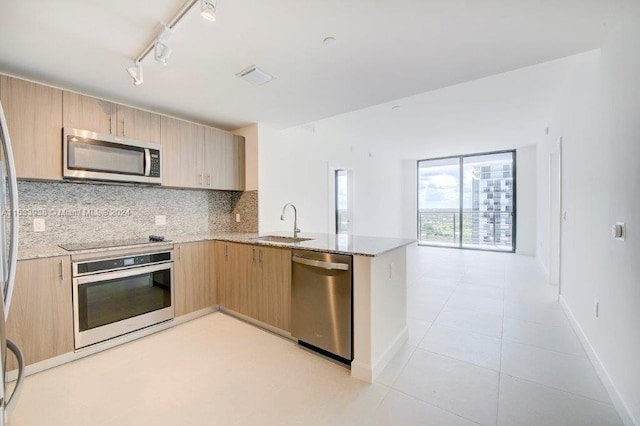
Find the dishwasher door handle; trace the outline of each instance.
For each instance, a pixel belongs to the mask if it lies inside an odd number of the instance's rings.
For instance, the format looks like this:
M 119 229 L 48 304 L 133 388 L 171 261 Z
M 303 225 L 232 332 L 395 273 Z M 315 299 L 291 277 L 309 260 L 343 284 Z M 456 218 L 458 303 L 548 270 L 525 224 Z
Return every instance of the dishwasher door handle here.
M 327 262 L 302 258 L 297 256 L 293 256 L 292 259 L 293 262 L 329 270 L 340 270 L 349 271 L 349 264 L 331 262 Z

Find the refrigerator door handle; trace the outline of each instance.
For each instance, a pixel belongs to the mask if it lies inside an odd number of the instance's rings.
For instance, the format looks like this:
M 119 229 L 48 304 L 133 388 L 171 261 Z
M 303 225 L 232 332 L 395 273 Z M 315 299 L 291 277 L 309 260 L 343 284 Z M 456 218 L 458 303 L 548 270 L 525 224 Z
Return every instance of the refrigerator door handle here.
M 4 295 L 4 311 L 5 321 L 8 319 L 15 278 L 17 262 L 18 240 L 18 202 L 17 179 L 15 166 L 9 134 L 5 124 L 6 121 L 2 107 L 0 105 L 0 117 L 2 136 L 4 143 L 3 148 L 6 161 L 7 174 L 10 193 L 11 210 L 9 213 L 11 216 L 11 236 L 9 248 L 9 254 L 8 271 L 4 271 L 7 277 L 6 286 L 6 292 Z M 6 244 L 6 241 L 1 241 L 2 244 Z
M 18 375 L 14 389 L 10 397 L 9 398 L 5 398 L 6 402 L 4 404 L 5 413 L 8 414 L 13 408 L 12 404 L 21 391 L 24 377 L 24 368 L 25 368 L 23 355 L 18 346 L 14 344 L 11 340 L 7 339 L 6 340 L 7 349 L 11 351 L 15 356 L 18 363 Z

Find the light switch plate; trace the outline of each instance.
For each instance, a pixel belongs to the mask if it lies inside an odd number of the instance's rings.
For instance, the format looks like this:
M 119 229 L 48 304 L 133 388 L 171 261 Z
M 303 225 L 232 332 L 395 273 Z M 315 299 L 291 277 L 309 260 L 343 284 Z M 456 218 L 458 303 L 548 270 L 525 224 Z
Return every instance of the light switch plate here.
M 44 232 L 45 230 L 45 219 L 43 218 L 35 218 L 33 222 L 33 226 L 34 232 Z
M 155 218 L 155 225 L 162 226 L 166 225 L 166 216 L 164 215 L 156 215 Z
M 236 222 L 239 222 L 237 223 L 241 222 L 241 218 L 240 214 L 236 214 L 236 219 L 235 217 Z

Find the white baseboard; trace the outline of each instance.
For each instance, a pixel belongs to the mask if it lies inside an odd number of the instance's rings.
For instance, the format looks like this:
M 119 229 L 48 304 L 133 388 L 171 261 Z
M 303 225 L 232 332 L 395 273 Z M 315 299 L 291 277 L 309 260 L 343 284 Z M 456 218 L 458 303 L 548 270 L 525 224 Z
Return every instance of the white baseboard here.
M 372 366 L 354 360 L 351 364 L 351 376 L 369 383 L 373 383 L 380 375 L 384 369 L 391 360 L 398 352 L 408 339 L 408 329 L 405 327 L 401 333 L 394 340 L 385 351 Z
M 588 356 L 611 399 L 613 404 L 621 418 L 623 422 L 626 426 L 638 426 L 638 422 L 634 418 L 626 403 L 620 394 L 603 364 L 568 305 L 564 297 L 560 294 L 559 301 L 561 306 L 568 318 L 576 334 L 580 340 Z
M 409 328 L 405 327 L 383 354 L 374 364 L 372 370 L 372 380 L 375 381 L 380 375 L 387 365 L 394 357 L 408 340 L 408 329 Z

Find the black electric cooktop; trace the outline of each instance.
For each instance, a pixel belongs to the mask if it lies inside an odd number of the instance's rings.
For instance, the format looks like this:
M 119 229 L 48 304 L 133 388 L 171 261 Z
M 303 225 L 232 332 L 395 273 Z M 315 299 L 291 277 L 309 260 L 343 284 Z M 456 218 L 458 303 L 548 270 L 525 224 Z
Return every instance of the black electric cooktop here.
M 61 244 L 58 246 L 68 251 L 75 251 L 97 249 L 109 248 L 127 246 L 131 246 L 154 243 L 171 243 L 171 240 L 159 240 L 163 237 L 154 237 L 150 238 L 127 239 L 117 240 L 107 240 L 82 243 L 67 243 Z

